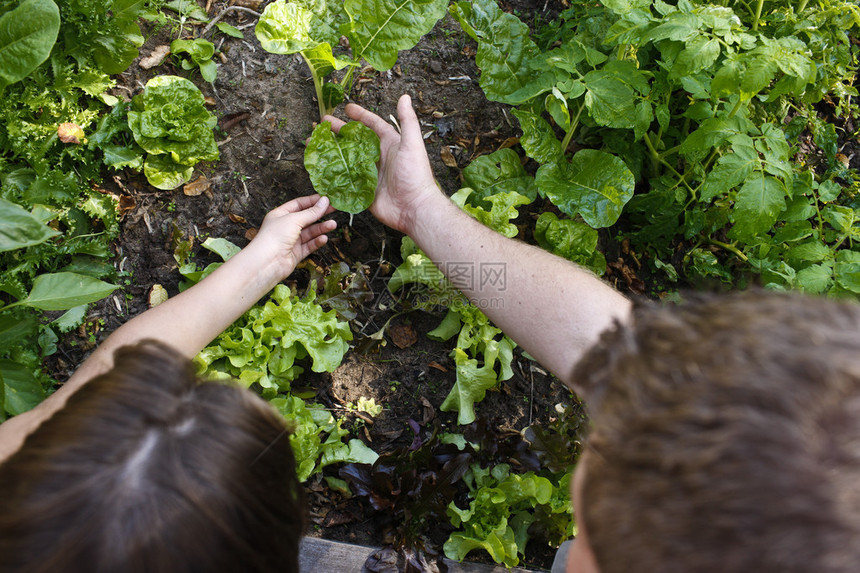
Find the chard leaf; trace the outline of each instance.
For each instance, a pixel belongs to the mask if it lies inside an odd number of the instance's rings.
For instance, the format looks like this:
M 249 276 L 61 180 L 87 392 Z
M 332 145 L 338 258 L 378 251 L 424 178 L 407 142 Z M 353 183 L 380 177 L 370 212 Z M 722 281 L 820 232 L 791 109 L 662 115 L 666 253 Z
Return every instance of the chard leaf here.
M 561 211 L 572 218 L 579 214 L 591 226 L 595 228 L 606 227 L 614 224 L 620 215 L 624 206 L 633 195 L 635 181 L 633 175 L 621 159 L 602 151 L 586 149 L 578 152 L 569 163 L 564 160 L 540 166 L 536 176 L 536 181 L 539 188 Z
M 320 43 L 311 37 L 313 13 L 297 2 L 288 3 L 283 0 L 278 0 L 266 6 L 255 28 L 255 33 L 263 49 L 271 53 L 280 54 L 293 54 L 313 47 Z
M 0 235 L 0 252 L 8 251 L 39 244 L 59 234 L 60 233 L 44 224 L 36 217 L 16 204 L 0 198 Z
M 618 75 L 606 70 L 597 70 L 587 73 L 583 79 L 587 89 L 585 96 L 585 104 L 593 119 L 600 125 L 616 128 L 633 128 L 635 124 L 635 98 L 633 89 Z
M 739 191 L 732 212 L 734 224 L 729 236 L 749 241 L 754 237 L 769 230 L 775 223 L 780 212 L 785 209 L 785 200 L 786 196 L 783 184 L 778 180 L 761 172 L 755 172 L 744 184 Z
M 0 16 L 0 93 L 9 85 L 25 78 L 48 58 L 57 39 L 60 27 L 60 14 L 57 5 L 51 0 L 24 0 L 18 7 L 5 13 Z
M 597 251 L 598 232 L 594 229 L 585 224 L 566 219 L 560 220 L 552 212 L 544 212 L 538 218 L 534 233 L 535 239 L 541 247 L 557 255 L 589 268 L 601 275 L 606 271 L 606 261 L 602 254 Z
M 459 10 L 451 11 L 466 31 L 478 40 L 476 62 L 481 71 L 479 82 L 488 99 L 514 105 L 522 103 L 541 93 L 551 90 L 557 80 L 555 73 L 538 71 L 532 65 L 532 60 L 540 55 L 539 47 L 530 39 L 528 26 L 513 15 L 503 12 L 494 0 L 473 0 L 470 10 Z
M 469 201 L 472 205 L 481 206 L 487 209 L 491 209 L 492 205 L 486 198 L 499 193 L 516 192 L 532 201 L 536 198 L 537 191 L 534 185 L 534 180 L 524 169 L 516 152 L 509 148 L 504 148 L 485 156 L 478 157 L 463 170 L 463 180 L 465 185 L 476 191 L 470 195 Z
M 34 281 L 33 286 L 27 298 L 19 302 L 23 305 L 47 311 L 67 310 L 77 306 L 100 300 L 113 292 L 118 286 L 87 276 L 68 272 L 55 273 L 39 275 Z
M 528 156 L 542 164 L 556 160 L 562 153 L 561 145 L 548 122 L 540 116 L 525 110 L 515 109 L 511 112 L 518 120 L 524 135 L 520 139 L 520 143 Z
M 412 48 L 446 13 L 449 0 L 345 0 L 344 8 L 350 17 L 350 24 L 341 29 L 348 38 L 356 60 L 363 58 L 377 70 L 387 70 L 393 67 L 397 59 L 398 51 Z
M 19 363 L 9 360 L 0 360 L 0 379 L 4 387 L 5 403 L 4 407 L 6 412 L 11 415 L 18 415 L 30 410 L 44 400 L 45 394 L 40 384 L 29 370 Z
M 458 423 L 463 425 L 472 423 L 475 419 L 474 404 L 484 398 L 487 389 L 494 387 L 499 382 L 494 367 L 496 356 L 489 353 L 485 353 L 485 364 L 479 368 L 477 360 L 468 358 L 467 354 L 460 348 L 454 348 L 453 355 L 456 364 L 457 380 L 454 386 L 440 407 L 441 411 L 458 411 Z
M 316 191 L 329 198 L 333 207 L 339 210 L 355 214 L 367 209 L 373 202 L 378 181 L 378 173 L 376 164 L 380 157 L 379 139 L 371 129 L 358 122 L 351 122 L 345 125 L 337 135 L 331 132 L 331 122 L 322 122 L 314 130 L 305 151 L 304 163 Z

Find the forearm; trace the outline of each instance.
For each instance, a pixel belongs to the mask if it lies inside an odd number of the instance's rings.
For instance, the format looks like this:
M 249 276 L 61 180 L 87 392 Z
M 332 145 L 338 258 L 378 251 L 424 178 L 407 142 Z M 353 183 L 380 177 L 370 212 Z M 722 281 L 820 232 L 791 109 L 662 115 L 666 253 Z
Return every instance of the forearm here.
M 528 352 L 565 382 L 570 385 L 573 366 L 583 354 L 615 320 L 625 321 L 629 319 L 631 305 L 628 300 L 588 271 L 543 250 L 503 236 L 482 225 L 441 194 L 424 204 L 420 217 L 411 226 L 409 234 L 416 243 L 441 270 L 449 274 L 458 267 L 465 271 L 468 280 L 454 280 L 455 285 L 492 319 L 494 323 Z

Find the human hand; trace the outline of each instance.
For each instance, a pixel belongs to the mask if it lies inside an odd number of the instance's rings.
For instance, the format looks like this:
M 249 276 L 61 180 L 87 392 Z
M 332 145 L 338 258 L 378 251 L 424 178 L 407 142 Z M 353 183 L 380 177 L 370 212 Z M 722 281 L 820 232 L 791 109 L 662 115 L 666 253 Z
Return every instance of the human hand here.
M 322 217 L 334 211 L 327 198 L 315 194 L 294 199 L 270 211 L 265 217 L 258 233 L 247 248 L 258 254 L 262 271 L 270 268 L 272 275 L 271 279 L 275 284 L 293 272 L 297 264 L 327 242 L 328 238 L 325 233 L 333 231 L 336 227 L 336 221 L 330 220 L 314 223 Z
M 402 133 L 397 132 L 393 126 L 375 114 L 355 104 L 348 104 L 345 111 L 350 118 L 359 121 L 374 131 L 380 139 L 380 161 L 378 165 L 379 176 L 375 199 L 370 210 L 381 222 L 408 235 L 413 228 L 417 215 L 427 199 L 443 196 L 435 182 L 417 117 L 412 107 L 409 95 L 402 95 L 398 103 L 397 109 Z M 325 116 L 323 120 L 331 122 L 333 131 L 339 132 L 345 122 L 332 116 Z

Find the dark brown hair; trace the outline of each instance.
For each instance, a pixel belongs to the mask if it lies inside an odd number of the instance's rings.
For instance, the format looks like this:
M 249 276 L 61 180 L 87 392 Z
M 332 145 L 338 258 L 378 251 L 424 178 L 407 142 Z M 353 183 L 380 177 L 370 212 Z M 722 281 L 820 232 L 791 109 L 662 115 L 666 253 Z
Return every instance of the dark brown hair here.
M 71 397 L 66 406 L 26 439 L 25 445 L 0 468 L 0 571 L 108 573 L 113 572 L 213 572 L 217 571 L 298 572 L 298 543 L 304 529 L 306 512 L 284 419 L 251 392 L 223 384 L 197 381 L 190 362 L 162 344 L 147 342 L 115 352 L 115 369 L 92 380 Z
M 742 295 L 698 298 L 676 307 L 649 305 L 635 310 L 633 323 L 609 334 L 578 364 L 574 378 L 586 386 L 593 425 L 584 477 L 582 514 L 586 531 L 601 573 L 659 572 L 854 573 L 860 566 L 860 306 L 821 299 L 757 292 Z

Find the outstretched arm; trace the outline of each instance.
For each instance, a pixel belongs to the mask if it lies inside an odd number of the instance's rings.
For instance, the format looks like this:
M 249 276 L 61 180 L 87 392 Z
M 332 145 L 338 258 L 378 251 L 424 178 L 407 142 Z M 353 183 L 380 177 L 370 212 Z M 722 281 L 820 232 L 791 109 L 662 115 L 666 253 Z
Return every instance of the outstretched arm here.
M 326 198 L 313 195 L 292 200 L 268 213 L 258 234 L 250 244 L 197 285 L 130 320 L 110 335 L 59 390 L 31 411 L 19 415 L 0 425 L 0 463 L 17 450 L 29 434 L 64 405 L 69 396 L 91 379 L 109 370 L 113 365 L 113 354 L 117 348 L 147 339 L 156 339 L 171 346 L 190 359 L 294 270 L 297 263 L 326 243 L 326 233 L 335 229 L 335 221 L 314 222 L 332 211 Z
M 401 134 L 378 116 L 354 104 L 347 105 L 346 114 L 373 129 L 381 139 L 381 156 L 377 194 L 370 211 L 383 223 L 409 235 L 443 273 L 452 263 L 468 263 L 479 269 L 481 264 L 496 263 L 504 266 L 505 281 L 481 281 L 478 275 L 471 286 L 458 284 L 465 295 L 476 304 L 509 336 L 568 385 L 576 386 L 571 377 L 573 367 L 580 357 L 615 320 L 629 320 L 631 304 L 628 300 L 589 272 L 568 261 L 543 250 L 503 236 L 484 226 L 459 208 L 441 192 L 434 180 L 418 122 L 409 97 L 404 95 L 398 103 Z M 334 130 L 338 131 L 345 122 L 329 116 Z

